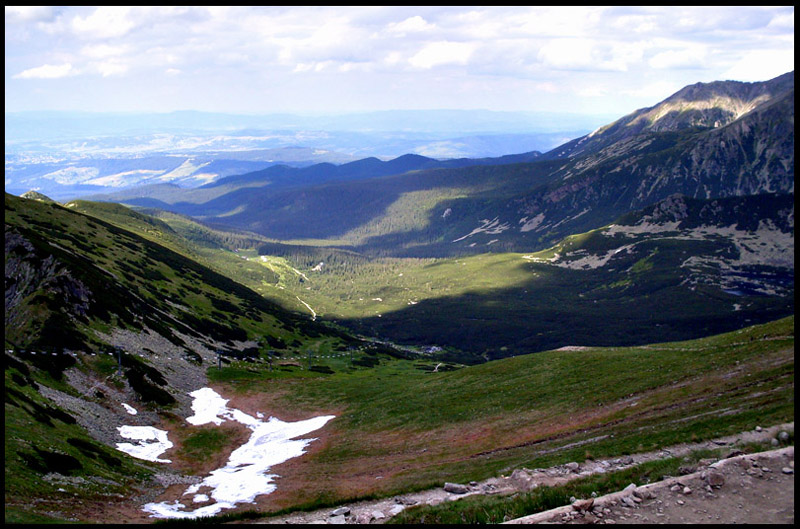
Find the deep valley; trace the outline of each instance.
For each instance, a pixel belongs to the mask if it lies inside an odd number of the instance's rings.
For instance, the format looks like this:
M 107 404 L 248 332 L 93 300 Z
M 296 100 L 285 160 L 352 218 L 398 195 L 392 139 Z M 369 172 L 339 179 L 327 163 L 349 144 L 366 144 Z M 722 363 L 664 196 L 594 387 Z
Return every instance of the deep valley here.
M 222 173 L 192 186 L 150 181 L 119 191 L 54 200 L 42 193 L 5 194 L 5 397 L 6 523 L 149 523 L 161 517 L 209 516 L 209 522 L 246 521 L 441 488 L 446 483 L 483 482 L 518 470 L 620 458 L 794 421 L 794 111 L 793 71 L 768 81 L 699 83 L 557 147 L 496 156 L 434 158 L 417 154 L 256 166 L 241 159 L 217 164 Z M 280 439 L 282 429 L 295 429 L 274 452 L 288 455 L 248 479 L 270 481 L 252 497 L 228 501 L 212 485 L 215 470 L 236 465 L 238 449 Z M 684 460 L 624 477 L 640 485 L 675 474 Z M 503 506 L 499 494 L 491 507 L 493 521 L 530 514 L 533 507 Z M 400 518 L 400 523 L 449 520 L 447 512 Z M 766 448 L 756 442 L 735 446 L 745 454 Z M 610 479 L 590 486 L 609 492 L 618 484 Z M 180 161 L 162 160 L 166 172 Z M 199 394 L 217 403 L 201 406 Z

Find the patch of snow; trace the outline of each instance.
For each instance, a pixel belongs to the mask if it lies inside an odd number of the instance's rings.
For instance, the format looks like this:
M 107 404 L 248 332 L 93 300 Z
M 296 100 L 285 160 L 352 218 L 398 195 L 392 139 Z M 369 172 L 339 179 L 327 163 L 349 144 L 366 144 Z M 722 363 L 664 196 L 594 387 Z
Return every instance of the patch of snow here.
M 486 219 L 480 220 L 483 224 L 468 234 L 452 241 L 453 242 L 458 242 L 479 233 L 495 234 L 499 234 L 509 229 L 509 224 L 507 223 L 500 224 L 499 218 L 497 217 L 491 220 Z
M 210 499 L 216 502 L 191 511 L 180 501 L 145 504 L 144 510 L 156 518 L 190 518 L 215 515 L 224 509 L 234 508 L 238 503 L 253 503 L 257 496 L 273 492 L 276 488 L 273 482 L 277 475 L 268 473 L 270 468 L 305 453 L 305 447 L 316 439 L 295 439 L 320 428 L 333 419 L 332 415 L 315 417 L 304 421 L 284 422 L 274 417 L 264 421 L 240 411 L 226 407 L 228 401 L 209 388 L 203 388 L 189 394 L 194 398 L 192 408 L 196 414 L 186 420 L 195 425 L 211 423 L 220 424 L 229 419 L 243 424 L 252 431 L 250 439 L 243 445 L 232 452 L 226 466 L 212 472 L 200 483 L 188 487 L 183 496 L 192 496 L 191 500 L 187 499 L 187 503 L 201 503 Z M 206 487 L 213 490 L 208 494 L 198 494 L 199 490 Z
M 136 409 L 129 405 L 125 403 L 121 403 L 121 405 L 125 408 L 128 413 L 132 415 L 136 415 L 138 413 Z
M 121 436 L 127 439 L 138 440 L 137 444 L 129 443 L 117 443 L 117 448 L 121 451 L 125 452 L 132 456 L 137 458 L 155 462 L 170 463 L 172 460 L 162 459 L 158 457 L 174 445 L 168 439 L 168 432 L 148 426 L 129 426 L 125 425 L 117 428 Z
M 526 232 L 531 231 L 538 227 L 543 221 L 546 216 L 542 213 L 529 220 L 527 217 L 520 219 L 519 223 L 523 224 L 520 228 L 520 232 Z

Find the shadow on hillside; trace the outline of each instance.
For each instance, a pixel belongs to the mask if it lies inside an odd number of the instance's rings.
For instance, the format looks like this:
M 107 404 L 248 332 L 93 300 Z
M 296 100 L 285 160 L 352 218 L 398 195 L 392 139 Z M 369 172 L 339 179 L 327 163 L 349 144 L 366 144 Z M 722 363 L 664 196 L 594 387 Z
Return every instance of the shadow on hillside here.
M 695 339 L 777 319 L 794 313 L 793 295 L 783 297 L 726 293 L 717 289 L 698 287 L 694 292 L 681 286 L 679 278 L 666 282 L 654 281 L 652 286 L 634 288 L 623 291 L 599 288 L 601 284 L 583 271 L 565 271 L 544 287 L 533 281 L 517 287 L 420 301 L 401 310 L 363 319 L 337 320 L 342 325 L 357 332 L 402 344 L 448 347 L 459 350 L 451 360 L 471 363 L 569 346 L 628 346 Z

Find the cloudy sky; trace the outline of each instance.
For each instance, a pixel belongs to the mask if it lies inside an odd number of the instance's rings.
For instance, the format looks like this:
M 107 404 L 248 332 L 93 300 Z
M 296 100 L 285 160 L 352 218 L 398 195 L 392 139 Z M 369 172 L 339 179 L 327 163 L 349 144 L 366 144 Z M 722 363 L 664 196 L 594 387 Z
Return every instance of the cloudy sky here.
M 397 109 L 473 109 L 623 114 L 658 102 L 688 84 L 718 80 L 762 81 L 794 69 L 794 7 L 784 7 L 370 7 L 5 7 L 5 111 L 37 110 L 152 111 L 195 110 L 244 113 L 300 112 L 325 113 Z

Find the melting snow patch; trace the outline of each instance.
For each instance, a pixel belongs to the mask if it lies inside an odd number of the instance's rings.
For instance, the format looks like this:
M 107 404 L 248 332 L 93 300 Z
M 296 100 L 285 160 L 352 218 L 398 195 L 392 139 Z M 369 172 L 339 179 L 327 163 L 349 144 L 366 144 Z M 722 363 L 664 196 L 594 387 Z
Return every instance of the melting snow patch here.
M 238 421 L 253 431 L 247 443 L 233 451 L 226 466 L 212 472 L 201 483 L 190 486 L 184 494 L 187 503 L 200 503 L 211 500 L 215 503 L 190 510 L 180 501 L 145 504 L 144 510 L 159 518 L 189 518 L 214 515 L 224 509 L 229 509 L 240 503 L 253 503 L 257 496 L 273 492 L 276 487 L 273 482 L 277 475 L 268 473 L 270 468 L 287 460 L 304 454 L 306 446 L 315 439 L 295 439 L 322 427 L 335 416 L 321 416 L 298 422 L 285 422 L 273 417 L 265 421 L 235 409 L 227 408 L 227 401 L 210 388 L 203 388 L 190 394 L 194 399 L 192 406 L 195 414 L 186 420 L 191 424 L 197 425 L 211 423 L 219 425 L 226 420 Z M 209 494 L 197 494 L 201 489 L 210 488 Z
M 159 458 L 161 454 L 173 446 L 172 442 L 168 441 L 167 432 L 148 426 L 121 426 L 117 428 L 121 436 L 127 439 L 137 440 L 138 444 L 126 443 L 117 443 L 117 448 L 121 451 L 125 452 L 132 456 L 137 458 L 155 462 L 169 463 L 172 461 Z
M 121 405 L 125 408 L 128 413 L 132 415 L 136 415 L 138 413 L 136 409 L 129 405 L 125 403 L 121 403 Z

